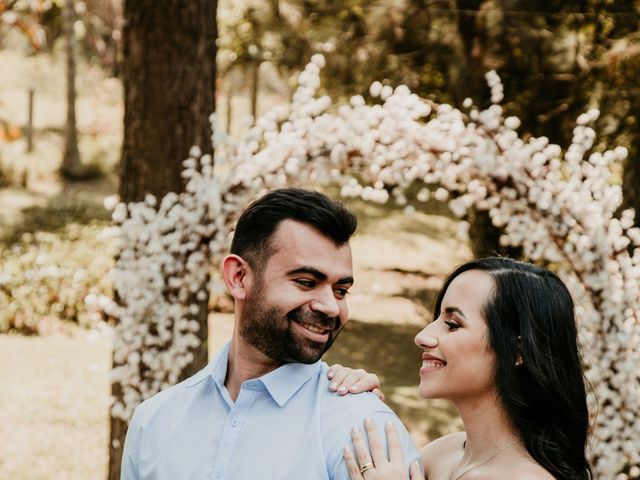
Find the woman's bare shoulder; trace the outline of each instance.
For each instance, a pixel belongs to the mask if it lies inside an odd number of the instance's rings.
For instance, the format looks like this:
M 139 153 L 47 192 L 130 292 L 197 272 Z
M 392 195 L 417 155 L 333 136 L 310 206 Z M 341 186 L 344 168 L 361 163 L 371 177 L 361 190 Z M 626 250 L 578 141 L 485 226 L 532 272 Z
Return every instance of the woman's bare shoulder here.
M 456 432 L 441 437 L 428 443 L 420 449 L 421 457 L 424 465 L 430 460 L 440 458 L 444 455 L 451 453 L 452 449 L 461 448 L 466 438 L 466 432 Z
M 519 463 L 510 468 L 509 477 L 507 478 L 516 478 L 519 480 L 555 480 L 555 477 L 540 465 L 533 461 L 528 461 Z

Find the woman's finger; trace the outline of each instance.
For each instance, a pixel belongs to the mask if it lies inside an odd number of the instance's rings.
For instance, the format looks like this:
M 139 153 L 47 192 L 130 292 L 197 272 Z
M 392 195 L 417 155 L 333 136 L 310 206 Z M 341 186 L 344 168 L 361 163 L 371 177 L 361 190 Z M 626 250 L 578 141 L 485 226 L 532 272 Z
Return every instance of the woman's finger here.
M 364 422 L 369 444 L 372 459 L 375 465 L 382 465 L 388 462 L 386 453 L 380 438 L 376 425 L 370 418 L 366 418 Z
M 417 460 L 413 462 L 412 463 L 410 467 L 410 480 L 424 480 L 425 477 L 423 475 Z M 354 476 L 352 479 L 353 480 Z
M 344 366 L 339 369 L 335 371 L 329 388 L 332 391 L 346 392 L 346 388 L 341 387 L 344 380 L 352 371 L 352 369 Z
M 363 479 L 362 475 L 359 470 L 359 467 L 357 463 L 353 454 L 349 448 L 345 446 L 343 450 L 343 454 L 349 475 L 351 480 L 361 480 Z
M 368 373 L 364 370 L 355 370 L 347 379 L 353 378 L 354 381 L 349 384 L 347 381 L 343 382 L 346 386 L 350 387 L 349 390 L 352 393 L 357 393 L 365 391 L 372 391 L 375 389 L 380 387 L 380 381 L 377 375 L 370 373 Z
M 363 381 L 367 378 L 369 374 L 363 369 L 358 369 L 356 370 L 352 370 L 343 380 L 341 386 L 344 389 L 339 389 L 341 394 L 352 393 L 359 393 L 367 390 L 371 390 L 371 388 L 367 388 L 368 381 L 364 383 L 364 388 L 362 388 Z
M 387 437 L 387 442 L 389 453 L 389 461 L 393 463 L 398 463 L 403 464 L 404 460 L 402 448 L 399 436 L 396 427 L 390 422 L 385 423 L 385 430 Z
M 378 397 L 382 402 L 385 402 L 385 396 L 382 391 L 378 388 L 374 388 L 372 391 L 372 393 Z
M 327 371 L 327 377 L 329 380 L 333 379 L 333 377 L 335 374 L 335 372 L 344 367 L 340 364 L 332 364 Z
M 352 432 L 352 440 L 358 464 L 362 467 L 363 465 L 373 461 L 368 447 L 365 442 L 362 435 L 357 427 L 353 427 Z

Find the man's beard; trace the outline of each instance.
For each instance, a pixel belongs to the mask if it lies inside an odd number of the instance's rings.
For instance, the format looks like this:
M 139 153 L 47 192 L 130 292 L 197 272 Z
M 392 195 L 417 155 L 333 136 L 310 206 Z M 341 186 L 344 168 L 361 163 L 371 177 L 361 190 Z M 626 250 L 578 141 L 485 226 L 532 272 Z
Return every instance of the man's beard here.
M 311 311 L 302 306 L 288 312 L 273 304 L 269 305 L 263 297 L 261 285 L 257 286 L 247 299 L 245 303 L 240 334 L 244 340 L 270 358 L 280 363 L 298 362 L 307 364 L 316 363 L 332 345 L 340 330 L 340 321 L 338 317 L 329 317 L 323 314 Z M 293 321 L 306 323 L 330 330 L 328 340 L 322 343 L 298 336 L 290 327 Z

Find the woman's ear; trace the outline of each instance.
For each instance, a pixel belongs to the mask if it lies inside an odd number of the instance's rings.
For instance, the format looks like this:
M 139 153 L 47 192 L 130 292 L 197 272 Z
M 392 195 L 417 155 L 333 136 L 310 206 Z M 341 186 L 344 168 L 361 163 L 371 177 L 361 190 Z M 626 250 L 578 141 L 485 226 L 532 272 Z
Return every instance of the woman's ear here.
M 242 300 L 246 299 L 248 288 L 250 285 L 252 272 L 247 262 L 240 256 L 233 254 L 229 254 L 223 258 L 221 272 L 224 283 L 229 294 L 236 300 Z

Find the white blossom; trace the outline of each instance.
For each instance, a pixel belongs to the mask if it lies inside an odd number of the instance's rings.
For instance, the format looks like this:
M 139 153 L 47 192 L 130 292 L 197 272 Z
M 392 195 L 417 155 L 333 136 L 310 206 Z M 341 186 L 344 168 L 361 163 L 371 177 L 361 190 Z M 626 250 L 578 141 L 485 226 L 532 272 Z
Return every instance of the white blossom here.
M 543 137 L 522 139 L 515 131 L 521 123 L 516 117 L 502 117 L 503 86 L 496 72 L 486 74 L 493 105 L 482 111 L 466 100 L 469 118 L 450 105 L 439 105 L 433 112 L 428 103 L 402 86 L 395 89 L 375 81 L 368 92 L 382 101 L 370 106 L 361 96 L 353 96 L 349 104 L 334 106 L 328 97 L 317 97 L 324 57 L 318 54 L 299 76 L 299 85 L 288 112 L 269 113 L 259 120 L 239 142 L 229 138 L 216 145 L 214 164 L 196 148 L 185 162 L 186 193 L 170 193 L 158 202 L 114 206 L 113 219 L 119 225 L 122 248 L 112 277 L 121 303 L 110 308 L 119 321 L 115 333 L 113 381 L 121 385 L 124 398 L 112 406 L 112 416 L 128 419 L 139 402 L 176 381 L 198 343 L 195 316 L 202 312 L 188 301 L 205 302 L 211 266 L 228 247 L 232 227 L 244 205 L 268 189 L 291 185 L 339 183 L 341 195 L 385 204 L 390 198 L 412 215 L 414 184 L 418 183 L 417 201 L 426 202 L 431 196 L 448 204 L 461 219 L 458 235 L 468 236 L 467 212 L 472 208 L 488 211 L 493 223 L 502 230 L 501 245 L 521 247 L 528 259 L 553 264 L 569 287 L 576 301 L 586 374 L 595 391 L 600 411 L 593 419 L 592 447 L 588 450 L 598 478 L 638 478 L 640 436 L 640 286 L 640 229 L 634 227 L 635 211 L 618 212 L 623 195 L 613 173 L 628 153 L 621 147 L 594 154 L 595 132 L 590 126 L 600 114 L 595 108 L 579 117 L 571 145 L 564 149 Z M 595 396 L 589 395 L 591 413 L 596 414 Z

